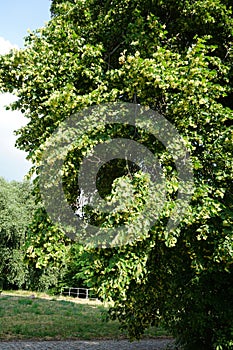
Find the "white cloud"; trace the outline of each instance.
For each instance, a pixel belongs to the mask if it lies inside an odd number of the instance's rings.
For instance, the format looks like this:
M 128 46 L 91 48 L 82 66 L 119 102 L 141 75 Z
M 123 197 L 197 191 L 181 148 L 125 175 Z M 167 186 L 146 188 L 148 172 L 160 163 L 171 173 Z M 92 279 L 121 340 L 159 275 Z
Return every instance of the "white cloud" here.
M 18 46 L 16 45 L 11 44 L 10 41 L 7 40 L 2 37 L 0 37 L 0 55 L 8 53 L 11 49 L 15 48 L 18 49 Z
M 14 135 L 14 131 L 25 125 L 27 121 L 20 112 L 14 111 L 6 110 L 5 106 L 6 106 L 15 101 L 16 97 L 11 94 L 6 93 L 4 94 L 0 94 L 0 176 L 4 177 L 8 180 L 22 180 L 24 175 L 26 174 L 30 167 L 30 163 L 26 159 L 26 153 L 19 150 L 15 148 L 16 136 Z M 0 54 L 4 54 L 8 52 L 13 48 L 17 48 L 17 46 L 13 45 L 8 41 L 1 37 L 0 38 Z

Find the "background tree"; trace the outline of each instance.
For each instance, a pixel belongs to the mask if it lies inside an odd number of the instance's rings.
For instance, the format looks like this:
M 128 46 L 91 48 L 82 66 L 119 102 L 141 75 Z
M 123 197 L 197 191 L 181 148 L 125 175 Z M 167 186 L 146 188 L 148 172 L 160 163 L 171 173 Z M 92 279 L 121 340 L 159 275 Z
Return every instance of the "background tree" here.
M 167 202 L 159 219 L 147 234 L 139 240 L 122 247 L 107 249 L 93 249 L 86 253 L 86 272 L 102 298 L 114 301 L 110 316 L 119 318 L 132 337 L 137 337 L 151 324 L 163 321 L 165 325 L 186 349 L 230 349 L 233 343 L 232 266 L 233 245 L 232 240 L 232 83 L 232 52 L 233 24 L 231 2 L 226 0 L 192 1 L 114 1 L 68 1 L 52 1 L 53 17 L 46 27 L 28 36 L 26 49 L 13 52 L 0 58 L 0 87 L 2 91 L 15 92 L 19 98 L 11 107 L 21 110 L 29 120 L 28 125 L 18 131 L 18 147 L 27 151 L 39 179 L 44 143 L 61 122 L 72 114 L 92 105 L 117 101 L 136 102 L 160 112 L 176 127 L 192 157 L 194 172 L 195 190 L 189 210 L 179 227 L 170 234 L 166 235 L 166 224 L 172 209 L 179 181 L 175 167 L 167 151 L 151 136 L 139 130 L 136 140 L 148 147 L 156 154 L 163 168 L 167 184 Z M 131 129 L 110 127 L 104 130 L 91 130 L 78 142 L 74 151 L 69 153 L 63 169 L 63 182 L 69 203 L 73 205 L 79 193 L 77 182 L 78 173 L 83 154 L 95 144 L 115 136 L 133 139 Z M 118 192 L 126 182 L 135 185 L 136 178 L 140 179 L 137 191 L 145 196 L 143 176 L 135 169 L 131 178 L 117 165 L 121 179 L 113 179 L 112 190 L 119 183 Z M 99 175 L 102 191 L 114 199 L 120 193 L 114 191 L 106 193 L 103 170 Z M 91 217 L 94 223 L 102 226 L 104 218 Z M 138 214 L 141 204 L 138 200 L 134 213 Z M 116 216 L 108 225 L 116 225 Z
M 2 178 L 0 178 L 0 230 L 1 238 L 0 249 L 1 253 L 0 274 L 1 278 L 4 282 L 4 288 L 17 288 L 26 286 L 29 278 L 28 268 L 24 262 L 24 251 L 23 247 L 25 243 L 27 226 L 31 218 L 31 214 L 34 207 L 34 202 L 31 195 L 31 185 L 26 182 L 22 183 L 13 181 L 14 182 L 8 182 Z
M 35 205 L 35 200 L 32 193 L 32 185 L 28 182 L 8 182 L 4 179 L 0 177 L 0 218 L 1 248 L 0 279 L 3 283 L 4 289 L 14 288 L 15 289 L 21 288 L 33 290 L 46 291 L 55 293 L 60 292 L 62 286 L 86 286 L 85 276 L 81 274 L 82 262 L 82 247 L 76 244 L 71 245 L 71 241 L 49 219 L 45 211 L 41 206 Z

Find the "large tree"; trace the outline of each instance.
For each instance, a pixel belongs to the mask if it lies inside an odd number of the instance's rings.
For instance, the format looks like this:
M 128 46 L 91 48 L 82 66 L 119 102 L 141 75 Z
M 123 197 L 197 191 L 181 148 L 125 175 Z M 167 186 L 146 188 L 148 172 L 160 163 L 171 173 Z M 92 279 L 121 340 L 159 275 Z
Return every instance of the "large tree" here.
M 109 125 L 105 128 L 97 127 L 94 121 L 69 153 L 63 168 L 63 184 L 69 204 L 73 206 L 80 193 L 77 182 L 82 157 L 95 145 L 115 137 L 122 137 L 139 142 L 156 154 L 166 179 L 166 203 L 159 218 L 145 235 L 140 235 L 140 225 L 134 229 L 139 232 L 137 240 L 125 245 L 105 249 L 97 248 L 89 249 L 85 271 L 103 299 L 110 299 L 115 303 L 110 312 L 112 317 L 116 317 L 128 328 L 130 336 L 137 337 L 150 325 L 162 321 L 181 344 L 187 349 L 231 349 L 233 342 L 233 303 L 232 284 L 233 280 L 232 261 L 233 253 L 232 216 L 232 144 L 233 138 L 232 115 L 232 58 L 233 22 L 231 2 L 226 0 L 190 1 L 139 1 L 53 0 L 52 5 L 52 19 L 45 27 L 29 35 L 26 40 L 26 48 L 0 58 L 0 90 L 16 93 L 19 99 L 11 107 L 21 110 L 29 120 L 28 125 L 18 131 L 18 147 L 27 151 L 37 175 L 36 186 L 47 160 L 42 157 L 45 142 L 61 123 L 70 115 L 87 107 L 115 101 L 133 102 L 155 110 L 164 116 L 178 131 L 192 159 L 195 189 L 189 208 L 179 226 L 167 234 L 166 226 L 176 198 L 179 181 L 176 167 L 167 150 L 149 133 L 139 129 L 135 131 L 128 125 Z M 127 223 L 132 215 L 138 216 L 148 194 L 147 180 L 141 171 L 132 164 L 130 170 L 127 161 L 106 164 L 99 173 L 98 183 L 100 193 L 111 200 L 119 200 L 119 194 L 126 194 L 126 207 L 113 216 L 92 212 L 87 207 L 86 216 L 94 225 L 116 227 L 120 222 Z M 129 189 L 134 190 L 134 204 Z

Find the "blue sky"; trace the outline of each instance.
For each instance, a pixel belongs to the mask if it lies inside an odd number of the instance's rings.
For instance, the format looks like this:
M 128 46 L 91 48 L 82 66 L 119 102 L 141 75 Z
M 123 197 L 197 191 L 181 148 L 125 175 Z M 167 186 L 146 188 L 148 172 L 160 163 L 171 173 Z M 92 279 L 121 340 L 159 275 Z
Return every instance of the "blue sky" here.
M 51 2 L 50 0 L 2 0 L 0 6 L 0 36 L 1 36 L 8 40 L 13 44 L 17 44 L 18 46 L 22 47 L 24 42 L 23 39 L 27 34 L 27 29 L 36 29 L 44 25 L 45 22 L 49 20 L 50 16 L 49 10 Z
M 11 47 L 22 48 L 24 44 L 24 38 L 27 34 L 27 29 L 34 30 L 43 26 L 50 19 L 50 12 L 49 12 L 51 1 L 49 0 L 3 0 L 0 4 L 0 54 L 5 54 Z M 10 104 L 14 97 L 8 94 L 0 95 L 0 176 L 2 176 L 8 180 L 16 180 L 21 181 L 31 166 L 26 160 L 26 153 L 18 150 L 14 147 L 16 138 L 13 132 L 27 122 L 20 112 L 5 111 L 4 105 Z

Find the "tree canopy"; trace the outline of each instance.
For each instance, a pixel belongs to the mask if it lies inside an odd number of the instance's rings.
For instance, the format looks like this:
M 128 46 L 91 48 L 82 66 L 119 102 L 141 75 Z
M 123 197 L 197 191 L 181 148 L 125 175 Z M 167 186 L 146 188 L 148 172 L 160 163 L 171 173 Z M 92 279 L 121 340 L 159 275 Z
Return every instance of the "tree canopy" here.
M 26 37 L 26 48 L 0 57 L 0 91 L 16 93 L 18 98 L 11 108 L 21 110 L 28 119 L 28 124 L 18 131 L 17 147 L 27 151 L 37 175 L 35 185 L 39 193 L 40 172 L 46 161 L 43 157 L 45 142 L 62 122 L 71 115 L 91 106 L 114 102 L 131 102 L 159 112 L 176 128 L 191 156 L 194 178 L 194 192 L 188 209 L 178 228 L 166 235 L 166 226 L 177 196 L 179 180 L 174 162 L 169 153 L 153 136 L 143 130 L 134 130 L 126 125 L 110 125 L 106 128 L 97 127 L 94 121 L 68 154 L 62 170 L 63 183 L 69 204 L 73 206 L 80 193 L 77 183 L 80 165 L 84 156 L 96 145 L 112 138 L 120 137 L 137 141 L 157 155 L 166 181 L 166 202 L 159 218 L 146 234 L 130 244 L 104 249 L 99 248 L 87 249 L 85 271 L 101 298 L 113 301 L 114 305 L 110 312 L 111 316 L 119 319 L 128 330 L 131 337 L 137 337 L 150 325 L 162 321 L 185 349 L 231 349 L 233 342 L 233 297 L 232 292 L 233 272 L 232 268 L 233 248 L 232 225 L 233 221 L 232 144 L 233 139 L 232 106 L 232 60 L 233 20 L 231 2 L 226 0 L 190 1 L 156 0 L 140 1 L 54 0 L 51 7 L 52 17 L 47 25 Z M 147 194 L 146 179 L 137 167 L 127 168 L 127 163 L 107 164 L 99 173 L 99 192 L 113 200 L 132 187 L 135 195 L 133 205 L 129 194 L 125 212 L 120 211 L 113 217 L 87 210 L 87 218 L 98 227 L 105 225 L 116 227 L 120 222 L 127 223 L 132 215 L 139 215 Z M 110 174 L 110 185 L 104 178 L 105 173 Z M 140 225 L 134 231 L 140 231 Z

